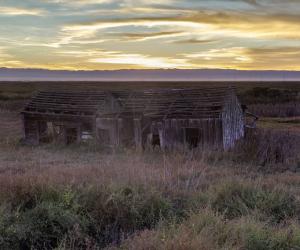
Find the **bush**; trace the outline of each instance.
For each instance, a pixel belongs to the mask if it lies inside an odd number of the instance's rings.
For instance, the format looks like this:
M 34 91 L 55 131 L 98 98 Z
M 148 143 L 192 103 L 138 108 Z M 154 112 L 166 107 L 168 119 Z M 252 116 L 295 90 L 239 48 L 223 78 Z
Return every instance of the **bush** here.
M 78 247 L 85 247 L 92 242 L 95 246 L 104 247 L 111 243 L 119 243 L 120 241 L 136 231 L 148 228 L 149 229 L 154 227 L 161 221 L 170 219 L 179 216 L 183 216 L 185 207 L 177 207 L 178 200 L 174 201 L 163 197 L 161 193 L 141 188 L 126 187 L 120 188 L 95 187 L 93 188 L 74 189 L 69 188 L 63 189 L 48 187 L 33 186 L 24 190 L 17 188 L 15 189 L 16 193 L 8 197 L 5 202 L 2 198 L 3 211 L 3 215 L 0 220 L 0 248 L 5 249 L 6 247 L 14 245 L 16 249 L 51 249 L 62 245 L 67 246 L 72 245 Z M 76 234 L 76 239 L 72 234 Z
M 25 196 L 16 196 L 6 204 L 5 214 L 4 219 L 1 224 L 2 229 L 1 232 L 3 239 L 0 243 L 1 249 L 11 245 L 13 243 L 16 249 L 51 249 L 57 246 L 58 242 L 63 239 L 64 235 L 66 234 L 76 226 L 79 226 L 84 232 L 89 224 L 89 218 L 82 216 L 79 212 L 79 207 L 77 203 L 72 201 L 72 204 L 67 196 L 70 191 L 62 191 L 50 189 L 39 193 L 36 191 L 42 189 L 32 189 L 33 192 Z
M 33 209 L 27 211 L 22 214 L 11 227 L 13 233 L 13 237 L 19 242 L 20 249 L 51 249 L 57 246 L 58 242 L 60 242 L 65 235 L 77 225 L 83 228 L 87 225 L 86 219 L 75 213 L 76 212 L 59 205 L 59 204 L 43 202 L 39 204 Z
M 162 219 L 166 219 L 172 215 L 172 206 L 171 202 L 164 198 L 159 193 L 151 192 L 140 189 L 134 189 L 127 187 L 122 189 L 97 191 L 94 189 L 88 191 L 81 194 L 81 201 L 87 212 L 92 219 L 93 222 L 90 228 L 92 234 L 96 236 L 97 240 L 102 246 L 112 242 L 119 242 L 122 237 L 126 237 L 134 232 L 134 231 L 146 228 L 151 228 L 157 224 Z

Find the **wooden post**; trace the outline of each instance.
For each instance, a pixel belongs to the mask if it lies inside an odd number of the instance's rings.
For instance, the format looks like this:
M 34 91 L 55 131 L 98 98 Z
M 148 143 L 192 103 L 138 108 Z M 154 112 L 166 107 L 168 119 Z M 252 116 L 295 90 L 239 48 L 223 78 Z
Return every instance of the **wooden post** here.
M 184 127 L 182 128 L 183 132 L 183 143 L 184 149 L 187 149 L 188 145 L 187 146 L 186 133 L 186 128 Z
M 61 131 L 62 134 L 63 144 L 67 145 L 68 141 L 67 143 L 67 135 L 66 126 L 64 125 L 62 126 L 61 127 L 62 133 Z
M 122 146 L 123 142 L 122 132 L 123 124 L 123 120 L 122 118 L 118 118 L 117 121 L 117 136 L 118 138 L 117 143 L 118 141 L 118 146 Z
M 80 133 L 82 133 L 81 129 L 81 125 L 78 125 L 77 128 L 77 141 L 76 139 L 77 143 L 80 143 L 81 142 L 81 138 L 82 134 Z
M 166 145 L 165 146 L 165 141 L 164 130 L 163 123 L 161 122 L 156 123 L 158 124 L 158 130 L 160 141 L 160 145 L 162 147 L 160 148 L 164 150 Z
M 136 147 L 138 150 L 142 150 L 142 132 L 141 119 L 139 118 L 134 118 L 134 127 L 135 143 Z
M 26 141 L 26 137 L 25 122 L 25 115 L 23 114 L 21 114 L 22 124 L 22 134 L 25 141 Z

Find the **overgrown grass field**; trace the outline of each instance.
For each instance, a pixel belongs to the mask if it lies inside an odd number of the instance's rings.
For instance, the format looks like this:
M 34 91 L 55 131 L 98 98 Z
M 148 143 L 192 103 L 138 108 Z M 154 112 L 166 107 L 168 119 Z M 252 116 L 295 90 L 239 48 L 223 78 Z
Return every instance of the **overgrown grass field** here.
M 297 116 L 275 115 L 279 117 L 264 117 L 256 130 L 248 131 L 246 138 L 229 152 L 213 152 L 209 150 L 195 150 L 191 152 L 162 152 L 158 150 L 139 153 L 130 149 L 121 149 L 117 152 L 105 152 L 93 143 L 66 147 L 52 144 L 35 147 L 23 146 L 19 143 L 22 133 L 21 121 L 18 112 L 27 98 L 24 94 L 23 98 L 13 98 L 2 100 L 0 114 L 0 249 L 150 249 L 193 249 L 300 249 L 300 136 Z M 269 89 L 247 90 L 241 91 L 242 98 L 262 98 L 252 93 L 256 91 L 269 95 L 270 89 L 279 89 L 275 86 L 268 86 Z M 285 105 L 286 97 L 273 103 Z M 295 88 L 291 88 L 295 98 L 293 102 L 298 102 Z M 2 91 L 6 96 L 10 90 L 6 86 Z M 273 101 L 268 100 L 268 105 L 272 105 Z M 247 104 L 254 103 L 248 99 Z M 273 126 L 266 125 L 266 121 Z

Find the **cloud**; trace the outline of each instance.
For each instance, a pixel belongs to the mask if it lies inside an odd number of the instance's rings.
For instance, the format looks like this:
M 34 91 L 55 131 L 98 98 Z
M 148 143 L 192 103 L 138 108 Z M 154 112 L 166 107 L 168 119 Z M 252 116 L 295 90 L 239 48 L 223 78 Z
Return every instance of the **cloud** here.
M 193 0 L 163 0 L 156 3 L 146 0 L 45 0 L 35 1 L 31 0 L 26 3 L 26 8 L 15 7 L 0 7 L 0 15 L 5 24 L 0 26 L 0 44 L 7 45 L 9 50 L 0 50 L 1 61 L 25 61 L 30 65 L 41 65 L 53 68 L 107 69 L 130 68 L 218 68 L 259 69 L 300 69 L 299 60 L 300 56 L 298 47 L 300 39 L 300 2 L 296 0 L 215 0 L 211 1 Z M 45 16 L 40 23 L 33 18 L 24 19 L 23 15 L 34 16 Z M 7 57 L 7 52 L 14 53 L 12 57 Z M 11 15 L 15 18 L 6 18 Z M 26 40 L 23 36 L 31 38 Z
M 124 65 L 137 66 L 147 68 L 179 68 L 177 67 L 184 68 L 191 67 L 191 64 L 188 63 L 187 60 L 183 59 L 179 59 L 164 57 L 153 57 L 148 55 L 138 54 L 127 54 L 120 52 L 103 52 L 101 56 L 102 57 L 89 59 L 88 61 L 92 63 L 111 64 Z
M 5 51 L 5 47 L 0 47 L 0 58 L 8 57 L 8 56 Z
M 203 39 L 192 38 L 188 39 L 180 40 L 175 41 L 175 43 L 182 44 L 208 44 L 218 42 L 218 40 L 216 39 Z
M 180 15 L 169 17 L 134 18 L 129 18 L 110 20 L 101 20 L 90 22 L 84 22 L 75 24 L 67 25 L 63 28 L 63 31 L 78 34 L 83 31 L 87 31 L 96 32 L 102 30 L 107 30 L 121 28 L 130 28 L 135 29 L 141 27 L 149 29 L 158 28 L 163 32 L 167 29 L 177 29 L 178 31 L 183 30 L 188 34 L 193 35 L 197 35 L 201 37 L 204 35 L 212 37 L 225 37 L 248 38 L 265 38 L 300 39 L 300 17 L 292 15 L 273 15 L 241 13 L 206 11 L 202 11 L 188 15 Z
M 69 0 L 64 2 L 79 4 L 79 5 L 94 4 L 105 4 L 110 3 L 115 1 L 112 0 Z
M 51 47 L 58 48 L 63 46 L 78 45 L 89 45 L 103 43 L 109 41 L 116 43 L 121 42 L 138 42 L 163 39 L 167 42 L 179 45 L 190 44 L 200 44 L 205 45 L 216 43 L 227 39 L 236 40 L 235 46 L 241 46 L 249 40 L 255 41 L 270 40 L 295 40 L 300 39 L 300 18 L 294 15 L 285 15 L 287 14 L 276 15 L 268 13 L 253 12 L 227 11 L 205 10 L 199 11 L 190 9 L 188 12 L 183 12 L 179 14 L 166 15 L 150 16 L 149 9 L 156 10 L 161 10 L 159 6 L 147 5 L 145 1 L 125 1 L 121 3 L 126 7 L 118 9 L 121 11 L 125 10 L 127 18 L 104 18 L 96 20 L 70 23 L 63 25 L 56 41 L 45 45 Z M 131 6 L 134 2 L 138 4 L 132 8 L 136 9 L 143 8 L 147 9 L 147 13 L 142 10 L 138 13 L 143 17 L 131 17 L 135 14 L 129 12 Z M 112 0 L 91 0 L 87 1 L 76 0 L 69 3 L 105 3 L 112 2 Z M 260 5 L 259 1 L 245 1 L 253 5 Z M 165 3 L 175 2 L 177 1 L 165 1 Z M 145 7 L 138 7 L 144 3 Z M 118 41 L 113 37 L 118 37 Z
M 112 65 L 109 67 L 116 68 L 178 68 L 189 68 L 195 66 L 188 62 L 188 59 L 182 58 L 162 57 L 158 57 L 137 53 L 128 53 L 124 51 L 119 51 L 95 50 L 87 49 L 89 50 L 75 50 L 59 51 L 55 53 L 63 56 L 72 58 L 76 58 L 76 60 L 82 64 L 92 63 L 94 69 L 97 64 L 102 65 Z
M 16 67 L 24 65 L 21 62 L 17 60 L 11 55 L 7 53 L 7 48 L 5 47 L 0 47 L 0 67 Z
M 114 0 L 43 0 L 43 2 L 44 2 L 55 4 L 59 4 L 72 5 L 79 6 L 90 5 L 105 4 L 110 3 L 116 1 Z
M 139 41 L 151 40 L 156 39 L 180 37 L 190 34 L 191 30 L 196 29 L 202 29 L 202 31 L 209 29 L 206 24 L 202 24 L 189 21 L 181 21 L 171 20 L 171 21 L 167 18 L 138 18 L 134 19 L 110 20 L 105 21 L 88 23 L 77 24 L 67 25 L 62 28 L 61 33 L 63 37 L 64 42 L 59 44 L 64 44 L 71 43 L 76 39 L 86 38 L 87 36 L 91 38 L 93 37 L 97 37 L 97 33 L 101 31 L 101 35 L 107 36 L 112 34 L 116 35 L 120 35 L 124 40 Z M 144 32 L 139 32 L 123 33 L 118 33 L 114 32 L 115 29 L 119 29 L 122 28 L 129 28 L 133 29 L 144 28 Z M 145 29 L 160 29 L 163 31 L 155 32 L 145 32 Z
M 44 2 L 55 4 L 60 4 L 69 6 L 82 7 L 92 5 L 104 5 L 113 4 L 116 6 L 120 6 L 121 8 L 125 8 L 139 6 L 144 6 L 149 5 L 149 1 L 147 0 L 41 0 Z M 162 0 L 159 2 L 166 4 L 171 4 L 175 1 L 173 0 Z
M 59 36 L 57 39 L 57 41 L 49 43 L 50 44 L 45 44 L 46 46 L 51 47 L 58 48 L 62 46 L 76 44 L 80 45 L 87 44 L 95 44 L 104 42 L 107 39 L 101 39 L 95 38 L 95 30 L 91 30 L 87 29 L 89 30 L 79 30 L 76 32 L 68 31 L 64 30 Z
M 0 15 L 11 16 L 27 16 L 25 15 L 32 16 L 43 16 L 47 13 L 46 12 L 45 10 L 37 9 L 31 9 L 16 7 L 10 7 L 0 6 Z
M 121 66 L 123 65 L 140 66 L 144 68 L 150 68 L 148 69 L 159 68 L 180 68 L 187 67 L 187 65 L 185 61 L 181 59 L 171 59 L 164 57 L 159 58 L 149 57 L 138 54 L 125 54 L 117 56 L 115 55 L 108 58 L 101 58 L 91 59 L 88 61 L 94 63 L 111 64 L 115 64 Z
M 138 33 L 117 33 L 113 34 L 123 39 L 133 41 L 144 41 L 148 40 L 166 38 L 175 37 L 187 35 L 187 33 L 182 31 L 164 31 L 160 32 L 152 32 L 144 33 L 146 32 Z
M 210 25 L 212 26 L 212 32 L 222 32 L 226 36 L 244 37 L 269 38 L 300 38 L 300 33 L 296 31 L 300 30 L 300 15 L 275 14 L 246 12 L 218 11 L 201 11 L 192 15 L 178 17 L 177 20 L 186 21 Z
M 114 68 L 114 69 L 121 68 L 125 69 L 134 68 L 188 68 L 196 66 L 188 62 L 188 59 L 182 58 L 162 57 L 158 57 L 144 54 L 136 53 L 128 53 L 124 51 L 90 50 L 75 50 L 61 51 L 55 52 L 60 55 L 65 56 L 65 58 L 76 58 L 76 61 L 83 65 L 88 65 L 89 67 L 94 69 L 99 67 Z
M 245 70 L 249 69 L 258 70 L 271 70 L 269 69 L 278 70 L 300 70 L 300 65 L 299 61 L 300 55 L 300 47 L 281 47 L 259 48 L 233 47 L 228 47 L 230 48 L 213 49 L 203 52 L 196 53 L 190 54 L 184 54 L 183 57 L 190 59 L 190 63 L 200 67 L 215 68 L 240 69 Z
M 300 56 L 300 47 L 278 47 L 272 48 L 248 48 L 245 53 L 247 56 L 251 57 L 254 63 L 245 65 L 247 68 L 251 69 L 255 68 L 260 69 L 265 69 L 268 67 L 280 70 L 284 69 L 289 70 L 300 70 L 300 64 L 299 60 Z
M 247 56 L 247 49 L 243 47 L 231 47 L 231 48 L 211 49 L 207 51 L 198 53 L 188 54 L 184 55 L 188 58 L 192 58 L 201 59 L 209 61 L 214 60 L 224 60 L 239 62 L 250 62 L 252 61 L 251 57 Z
M 105 20 L 97 21 L 93 22 L 81 23 L 70 25 L 65 26 L 63 29 L 65 31 L 80 31 L 85 30 L 96 31 L 104 29 L 119 28 L 128 26 L 139 27 L 149 27 L 147 28 L 155 27 L 160 27 L 164 26 L 186 28 L 190 27 L 191 28 L 197 28 L 206 26 L 206 25 L 196 22 L 188 20 L 182 20 L 174 18 L 161 17 L 155 18 L 131 18 L 127 19 Z
M 81 23 L 77 24 L 67 25 L 62 28 L 62 34 L 65 34 L 65 37 L 69 37 L 70 41 L 75 38 L 79 38 L 84 37 L 88 32 L 90 36 L 96 36 L 97 33 L 101 31 L 101 34 L 109 35 L 113 34 L 116 35 L 120 35 L 124 40 L 139 41 L 167 38 L 182 37 L 187 36 L 192 33 L 193 30 L 204 31 L 209 29 L 209 25 L 205 24 L 197 23 L 190 21 L 173 20 L 168 18 L 137 18 L 133 19 L 105 20 L 88 23 Z M 137 30 L 143 27 L 144 31 L 142 32 L 118 33 L 114 32 L 115 29 L 119 29 L 122 28 L 129 28 L 132 30 Z M 162 31 L 154 32 L 145 32 L 146 28 L 148 30 L 160 29 Z

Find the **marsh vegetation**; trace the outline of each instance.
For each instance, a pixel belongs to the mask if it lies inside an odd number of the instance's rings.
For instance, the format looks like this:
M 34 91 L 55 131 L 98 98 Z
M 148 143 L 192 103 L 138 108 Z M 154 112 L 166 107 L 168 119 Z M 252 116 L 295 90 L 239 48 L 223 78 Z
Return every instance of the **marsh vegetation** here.
M 31 147 L 21 145 L 20 140 L 22 132 L 19 110 L 26 97 L 1 101 L 0 126 L 0 249 L 178 249 L 298 249 L 300 245 L 300 192 L 300 136 L 297 117 L 264 117 L 256 130 L 248 132 L 245 139 L 229 152 L 213 152 L 209 150 L 201 150 L 170 152 L 162 152 L 158 149 L 138 153 L 132 149 L 119 149 L 116 153 L 101 149 L 94 143 L 66 146 L 54 144 Z M 286 102 L 278 102 L 273 105 L 285 105 Z M 7 95 L 7 87 L 1 94 Z

